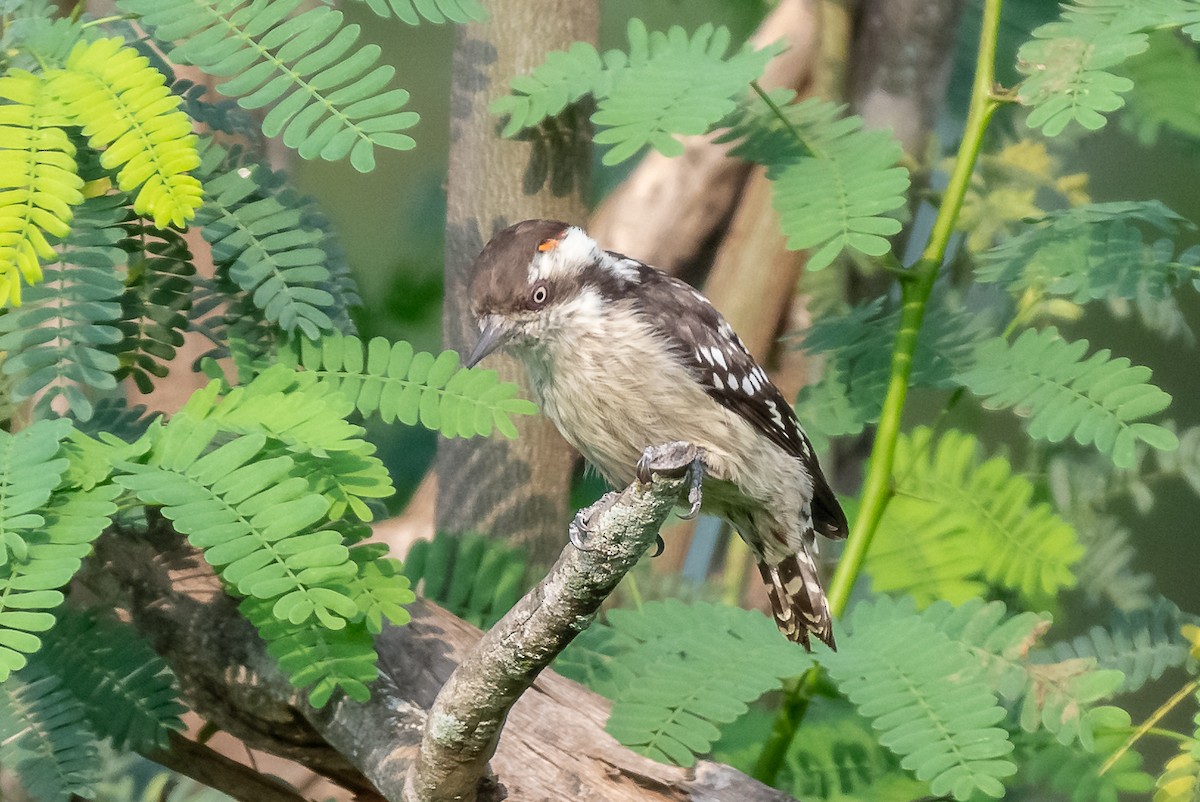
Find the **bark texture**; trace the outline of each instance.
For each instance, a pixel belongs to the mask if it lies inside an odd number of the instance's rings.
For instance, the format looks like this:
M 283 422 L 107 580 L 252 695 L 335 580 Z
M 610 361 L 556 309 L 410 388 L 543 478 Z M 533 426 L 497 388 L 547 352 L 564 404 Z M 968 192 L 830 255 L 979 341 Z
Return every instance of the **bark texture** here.
M 856 111 L 870 127 L 890 128 L 902 144 L 906 153 L 918 158 L 923 157 L 927 139 L 943 101 L 954 53 L 954 40 L 964 0 L 862 0 L 858 13 L 859 24 L 853 51 L 851 84 L 849 93 Z
M 498 136 L 499 120 L 488 112 L 489 103 L 507 92 L 509 79 L 539 66 L 548 50 L 565 49 L 575 40 L 595 41 L 598 24 L 598 3 L 587 2 L 564 5 L 558 0 L 493 0 L 486 2 L 491 20 L 459 27 L 454 52 L 445 259 L 444 346 L 469 351 L 478 333 L 468 308 L 466 292 L 471 262 L 496 231 L 529 217 L 581 222 L 587 213 L 584 197 L 590 150 L 590 134 L 583 116 L 513 141 Z M 575 456 L 548 420 L 539 416 L 522 419 L 518 440 L 441 441 L 437 460 L 438 494 L 436 505 L 437 529 L 450 532 L 478 531 L 528 547 L 536 561 L 549 562 L 558 549 L 568 517 L 567 497 Z M 492 355 L 485 364 L 499 370 L 503 378 L 525 384 L 524 371 L 508 356 Z

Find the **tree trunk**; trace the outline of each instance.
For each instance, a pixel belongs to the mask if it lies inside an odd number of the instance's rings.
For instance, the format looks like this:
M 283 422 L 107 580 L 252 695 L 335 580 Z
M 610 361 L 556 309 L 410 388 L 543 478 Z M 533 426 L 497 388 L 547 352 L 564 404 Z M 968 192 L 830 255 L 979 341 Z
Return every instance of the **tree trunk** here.
M 854 47 L 849 94 L 856 113 L 860 114 L 869 127 L 891 129 L 908 154 L 919 159 L 923 157 L 927 139 L 944 99 L 946 86 L 954 59 L 954 41 L 964 0 L 863 0 L 859 13 L 859 26 Z
M 472 261 L 495 231 L 527 218 L 548 218 L 580 223 L 586 215 L 584 192 L 589 161 L 590 136 L 582 117 L 572 125 L 536 133 L 520 140 L 500 139 L 497 119 L 488 112 L 490 102 L 508 92 L 508 80 L 541 64 L 547 50 L 566 49 L 573 40 L 595 41 L 599 19 L 596 2 L 571 3 L 569 8 L 557 0 L 495 0 L 488 4 L 491 21 L 460 27 L 454 53 L 445 260 L 444 344 L 447 348 L 470 349 L 478 332 L 467 307 L 466 290 Z M 518 440 L 441 441 L 437 463 L 437 529 L 452 532 L 478 531 L 528 547 L 536 562 L 547 562 L 558 551 L 568 519 L 568 491 L 575 457 L 547 419 L 540 417 L 523 419 Z M 529 394 L 523 370 L 509 356 L 489 356 L 487 366 L 498 368 L 503 378 L 520 382 Z

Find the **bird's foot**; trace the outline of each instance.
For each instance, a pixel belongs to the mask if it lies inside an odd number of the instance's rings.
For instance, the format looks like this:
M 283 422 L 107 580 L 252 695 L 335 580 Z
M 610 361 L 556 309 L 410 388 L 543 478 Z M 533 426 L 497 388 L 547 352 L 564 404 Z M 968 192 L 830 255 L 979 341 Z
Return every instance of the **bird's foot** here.
M 643 483 L 649 483 L 654 473 L 674 478 L 688 477 L 689 483 L 687 493 L 688 511 L 679 516 L 684 519 L 691 519 L 699 513 L 702 501 L 702 486 L 705 473 L 704 451 L 689 442 L 677 441 L 662 445 L 647 447 L 637 465 L 637 479 Z

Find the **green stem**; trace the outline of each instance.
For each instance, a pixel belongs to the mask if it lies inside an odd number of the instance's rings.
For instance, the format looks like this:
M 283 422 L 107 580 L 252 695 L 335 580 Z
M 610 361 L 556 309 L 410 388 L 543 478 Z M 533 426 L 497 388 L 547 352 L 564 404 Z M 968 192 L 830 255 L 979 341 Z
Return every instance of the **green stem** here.
M 132 20 L 138 19 L 139 15 L 131 14 L 117 14 L 91 20 L 79 26 L 84 29 L 105 25 L 111 22 L 119 21 Z
M 1142 737 L 1156 730 L 1158 722 L 1182 702 L 1200 688 L 1200 680 L 1192 680 L 1174 694 L 1148 717 L 1145 722 L 1135 728 L 1127 739 L 1105 762 L 1097 773 L 1102 776 L 1113 767 L 1126 752 Z
M 972 176 L 988 123 L 1001 102 L 994 90 L 994 69 L 1001 0 L 985 0 L 976 69 L 966 124 L 953 169 L 923 254 L 912 270 L 912 281 L 902 282 L 900 327 L 893 348 L 890 377 L 864 484 L 860 508 L 827 593 L 832 614 L 839 617 L 845 612 L 853 587 L 861 571 L 867 553 L 892 494 L 892 476 L 895 455 L 918 335 L 933 287 L 941 267 Z M 785 697 L 755 768 L 755 778 L 773 785 L 819 680 L 819 668 L 811 669 Z
M 779 106 L 760 85 L 757 81 L 751 81 L 750 86 L 759 96 L 770 109 L 776 117 L 788 130 L 795 140 L 803 146 L 807 148 L 808 146 L 804 138 L 799 131 L 787 117 Z

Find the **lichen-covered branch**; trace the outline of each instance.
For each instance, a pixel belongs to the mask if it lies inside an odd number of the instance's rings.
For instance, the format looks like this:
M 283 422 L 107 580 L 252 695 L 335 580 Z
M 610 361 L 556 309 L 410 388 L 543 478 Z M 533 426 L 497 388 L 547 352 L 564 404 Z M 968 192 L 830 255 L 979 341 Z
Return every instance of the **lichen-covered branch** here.
M 541 672 L 591 620 L 601 604 L 650 546 L 680 495 L 697 455 L 696 448 L 679 442 L 643 460 L 651 470 L 650 482 L 636 481 L 619 494 L 609 494 L 582 515 L 588 532 L 584 548 L 566 547 L 547 576 L 488 631 L 448 679 L 430 710 L 420 752 L 406 784 L 405 797 L 408 802 L 437 802 L 453 800 L 472 801 L 487 783 L 488 765 L 510 708 Z

